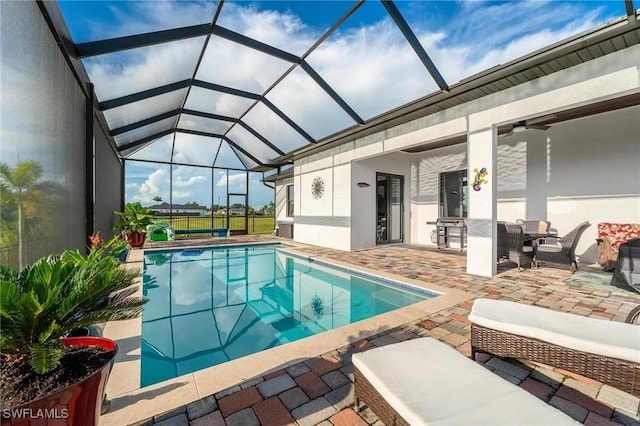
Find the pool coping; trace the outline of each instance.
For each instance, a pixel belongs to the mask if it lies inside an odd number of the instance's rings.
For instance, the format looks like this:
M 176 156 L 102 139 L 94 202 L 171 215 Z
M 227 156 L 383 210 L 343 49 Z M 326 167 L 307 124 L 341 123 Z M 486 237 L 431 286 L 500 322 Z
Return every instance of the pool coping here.
M 429 315 L 454 306 L 474 298 L 472 294 L 461 290 L 441 287 L 389 273 L 304 253 L 295 250 L 307 245 L 288 242 L 282 246 L 295 255 L 392 281 L 406 284 L 440 294 L 436 297 L 364 320 L 217 365 L 142 388 L 139 387 L 140 371 L 142 317 L 105 324 L 104 336 L 117 341 L 119 349 L 107 386 L 106 392 L 111 402 L 110 411 L 99 418 L 99 425 L 104 426 L 132 424 L 201 399 L 266 373 L 290 366 L 304 359 L 317 356 L 407 323 L 419 320 Z M 141 269 L 144 252 L 157 250 L 144 248 L 131 251 L 125 267 Z M 240 243 L 223 245 L 226 247 L 270 244 L 274 243 Z M 142 296 L 141 274 L 136 282 L 139 286 L 138 294 Z M 195 245 L 179 249 L 199 247 Z M 173 250 L 169 246 L 163 250 Z

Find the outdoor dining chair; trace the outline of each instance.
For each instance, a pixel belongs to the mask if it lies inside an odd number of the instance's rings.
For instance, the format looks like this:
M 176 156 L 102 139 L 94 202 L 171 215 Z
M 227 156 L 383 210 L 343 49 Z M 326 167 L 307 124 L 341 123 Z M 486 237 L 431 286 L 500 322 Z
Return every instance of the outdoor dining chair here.
M 525 245 L 525 236 L 523 228 L 518 224 L 507 222 L 499 222 L 497 227 L 498 237 L 498 257 L 507 259 L 517 264 L 519 270 L 523 270 L 522 265 L 533 264 L 533 247 Z
M 553 237 L 547 237 L 540 239 L 536 245 L 534 265 L 539 268 L 538 262 L 542 262 L 563 265 L 568 265 L 572 273 L 576 272 L 578 268 L 575 253 L 577 245 L 582 234 L 591 224 L 587 221 L 581 223 L 571 231 L 565 235 L 559 238 Z

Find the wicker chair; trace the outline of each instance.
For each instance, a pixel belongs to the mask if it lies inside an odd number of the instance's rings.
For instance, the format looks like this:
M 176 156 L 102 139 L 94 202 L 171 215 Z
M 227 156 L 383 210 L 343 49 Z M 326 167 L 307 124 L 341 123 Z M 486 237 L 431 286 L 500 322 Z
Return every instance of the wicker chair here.
M 572 273 L 576 272 L 578 268 L 575 253 L 576 247 L 582 234 L 591 224 L 587 221 L 581 223 L 574 229 L 562 237 L 558 238 L 552 237 L 546 237 L 537 241 L 535 253 L 535 266 L 538 267 L 538 262 L 544 262 L 564 265 L 568 265 Z
M 549 221 L 535 220 L 529 220 L 517 219 L 515 224 L 521 225 L 526 233 L 528 232 L 535 233 L 546 233 L 550 231 L 550 225 L 551 225 Z
M 497 227 L 498 241 L 498 259 L 505 258 L 517 264 L 519 270 L 523 269 L 521 265 L 533 263 L 533 256 L 534 254 L 532 246 L 525 246 L 525 236 L 522 226 L 514 223 L 504 222 L 499 222 Z

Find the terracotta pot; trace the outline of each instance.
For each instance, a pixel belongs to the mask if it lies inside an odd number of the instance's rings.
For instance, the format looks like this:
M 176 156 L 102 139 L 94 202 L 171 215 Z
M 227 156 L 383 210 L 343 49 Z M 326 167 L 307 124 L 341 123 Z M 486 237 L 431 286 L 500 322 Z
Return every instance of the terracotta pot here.
M 135 248 L 142 247 L 144 244 L 146 237 L 146 232 L 139 232 L 137 231 L 132 233 L 128 233 L 127 236 L 130 246 Z
M 117 349 L 117 345 L 114 341 L 101 337 L 88 336 L 63 338 L 60 340 L 66 345 L 75 345 L 96 346 L 106 350 L 114 350 L 113 357 L 100 368 L 90 376 L 55 393 L 15 408 L 2 411 L 2 425 L 23 426 L 94 426 L 98 424 L 105 387 Z

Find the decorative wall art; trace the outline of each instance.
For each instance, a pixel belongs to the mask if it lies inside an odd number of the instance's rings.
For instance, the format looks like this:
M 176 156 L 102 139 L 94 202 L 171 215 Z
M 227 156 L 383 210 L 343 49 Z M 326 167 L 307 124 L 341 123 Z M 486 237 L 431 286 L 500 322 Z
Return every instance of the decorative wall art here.
M 324 191 L 324 183 L 323 179 L 319 176 L 318 176 L 313 179 L 311 187 L 312 197 L 313 195 L 314 199 L 318 199 L 322 198 Z
M 484 167 L 479 170 L 476 168 L 474 168 L 475 177 L 472 186 L 475 192 L 476 191 L 480 191 L 481 189 L 481 185 L 487 183 L 486 177 L 488 173 L 485 167 Z

